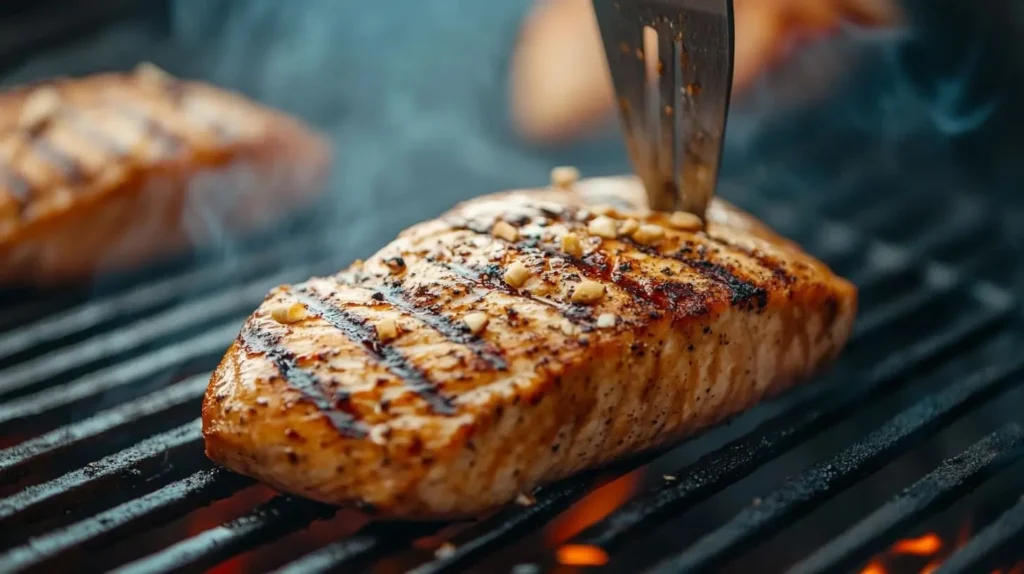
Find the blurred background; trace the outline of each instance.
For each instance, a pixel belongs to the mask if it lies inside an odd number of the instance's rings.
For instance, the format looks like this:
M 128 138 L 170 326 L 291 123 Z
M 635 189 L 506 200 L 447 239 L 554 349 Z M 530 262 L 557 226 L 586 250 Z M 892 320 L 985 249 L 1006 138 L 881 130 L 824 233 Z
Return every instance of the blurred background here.
M 861 288 L 861 314 L 852 345 L 828 380 L 766 405 L 641 467 L 634 465 L 570 481 L 540 494 L 539 520 L 521 519 L 525 508 L 509 509 L 454 536 L 425 536 L 426 526 L 365 529 L 362 514 L 330 511 L 281 496 L 210 468 L 194 423 L 207 379 L 244 319 L 273 285 L 333 271 L 376 250 L 407 225 L 438 215 L 459 200 L 508 188 L 546 185 L 552 166 L 572 164 L 588 177 L 630 171 L 614 117 L 594 115 L 586 129 L 544 133 L 545 104 L 563 97 L 569 114 L 589 110 L 592 92 L 546 92 L 586 66 L 586 16 L 570 12 L 564 28 L 546 26 L 531 0 L 7 0 L 0 9 L 0 83 L 6 87 L 54 76 L 129 69 L 150 60 L 173 74 L 228 87 L 303 118 L 334 141 L 334 170 L 313 226 L 304 223 L 235 250 L 230 240 L 212 255 L 225 265 L 189 261 L 89 286 L 88 291 L 8 297 L 0 315 L 0 414 L 1 508 L 40 518 L 2 529 L 18 535 L 1 544 L 0 560 L 63 561 L 73 570 L 77 556 L 116 565 L 139 559 L 147 572 L 216 566 L 223 572 L 263 571 L 307 556 L 338 566 L 344 545 L 320 556 L 321 547 L 357 530 L 369 560 L 388 553 L 382 573 L 437 559 L 435 548 L 450 538 L 458 547 L 516 523 L 481 546 L 479 572 L 512 571 L 513 565 L 551 564 L 551 550 L 606 522 L 626 500 L 649 488 L 646 504 L 692 473 L 698 481 L 748 459 L 760 462 L 663 510 L 667 517 L 642 538 L 626 535 L 611 564 L 624 572 L 686 545 L 758 514 L 761 497 L 792 501 L 780 522 L 751 526 L 756 537 L 729 572 L 774 571 L 793 564 L 998 427 L 1024 441 L 1019 423 L 1024 384 L 1005 394 L 1011 376 L 1023 371 L 1017 294 L 1024 285 L 1024 196 L 1019 192 L 1024 181 L 1024 4 L 1018 0 L 904 0 L 899 25 L 865 26 L 847 20 L 800 32 L 802 46 L 750 75 L 732 102 L 720 193 L 807 248 Z M 1023 468 L 968 496 L 969 484 L 944 514 L 936 507 L 872 538 L 860 551 L 880 551 L 902 538 L 933 535 L 950 555 L 958 529 L 978 531 L 1020 500 Z M 749 9 L 788 4 L 817 18 L 826 0 L 735 0 Z M 20 493 L 64 476 L 78 479 L 37 500 Z M 566 48 L 537 63 L 522 54 L 551 41 Z M 51 528 L 66 526 L 106 552 L 101 554 Z M 765 32 L 756 27 L 737 30 L 739 43 Z M 900 570 L 919 572 L 931 554 Z M 734 439 L 746 441 L 747 451 L 721 446 Z M 1002 448 L 1021 460 L 1020 441 Z M 564 55 L 582 48 L 580 67 Z M 753 19 L 786 28 L 793 20 Z
M 574 164 L 587 176 L 629 171 L 614 117 L 601 128 L 554 142 L 525 137 L 510 118 L 511 64 L 523 23 L 533 6 L 529 0 L 389 0 L 385 2 L 226 0 L 92 1 L 5 2 L 2 32 L 3 84 L 12 85 L 53 75 L 124 69 L 148 59 L 177 75 L 208 80 L 301 116 L 334 139 L 336 156 L 333 194 L 344 251 L 367 253 L 410 223 L 432 216 L 460 199 L 504 188 L 544 184 L 553 165 Z M 1022 20 L 1020 4 L 1004 0 L 976 3 L 939 0 L 903 3 L 904 26 L 873 29 L 844 25 L 825 41 L 807 45 L 737 94 L 729 124 L 722 193 L 728 197 L 730 186 L 743 186 L 760 194 L 821 195 L 855 189 L 865 202 L 880 201 L 894 190 L 940 180 L 947 187 L 930 192 L 934 202 L 949 194 L 981 192 L 993 201 L 1015 203 L 1020 178 L 1018 124 L 1021 116 Z M 1020 222 L 1003 210 L 1002 233 L 1015 238 Z

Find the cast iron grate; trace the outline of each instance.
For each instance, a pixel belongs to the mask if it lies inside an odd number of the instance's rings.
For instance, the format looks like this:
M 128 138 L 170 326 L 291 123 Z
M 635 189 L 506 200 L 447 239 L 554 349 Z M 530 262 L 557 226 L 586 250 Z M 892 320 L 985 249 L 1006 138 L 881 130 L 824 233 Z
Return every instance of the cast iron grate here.
M 810 250 L 860 286 L 862 305 L 854 341 L 831 374 L 736 420 L 726 438 L 700 437 L 669 452 L 650 455 L 541 489 L 530 506 L 514 505 L 475 522 L 458 525 L 371 523 L 310 548 L 290 548 L 291 535 L 344 512 L 288 496 L 266 496 L 203 527 L 172 528 L 253 489 L 252 481 L 213 467 L 203 456 L 197 409 L 209 372 L 247 315 L 273 285 L 337 269 L 331 250 L 300 221 L 289 232 L 252 239 L 229 264 L 183 260 L 144 277 L 118 279 L 99 294 L 46 296 L 11 293 L 0 315 L 0 437 L 0 571 L 110 569 L 138 574 L 207 568 L 276 545 L 274 557 L 247 567 L 291 572 L 358 571 L 376 564 L 423 573 L 471 570 L 537 572 L 558 567 L 554 549 L 537 535 L 604 485 L 645 472 L 641 488 L 557 541 L 600 548 L 614 571 L 707 571 L 726 566 L 758 545 L 768 545 L 783 532 L 965 418 L 984 421 L 971 427 L 973 443 L 927 468 L 916 467 L 914 480 L 890 487 L 878 504 L 837 520 L 836 532 L 781 565 L 800 573 L 854 570 L 924 521 L 1015 468 L 1024 444 L 1019 408 L 998 408 L 1024 386 L 1024 332 L 1017 327 L 1018 307 L 1010 289 L 977 277 L 998 278 L 1006 253 L 983 244 L 993 213 L 979 198 L 964 193 L 938 206 L 920 204 L 918 189 L 899 194 L 881 211 L 850 193 L 803 201 L 732 187 L 725 194 Z M 995 516 L 943 563 L 943 572 L 973 572 L 1017 561 L 1013 542 L 1024 536 L 1020 481 L 999 503 L 1006 514 Z M 760 496 L 737 505 L 683 544 L 664 544 L 675 525 L 738 484 L 753 478 Z M 807 446 L 852 420 L 862 421 L 824 449 Z M 766 470 L 798 455 L 781 477 Z

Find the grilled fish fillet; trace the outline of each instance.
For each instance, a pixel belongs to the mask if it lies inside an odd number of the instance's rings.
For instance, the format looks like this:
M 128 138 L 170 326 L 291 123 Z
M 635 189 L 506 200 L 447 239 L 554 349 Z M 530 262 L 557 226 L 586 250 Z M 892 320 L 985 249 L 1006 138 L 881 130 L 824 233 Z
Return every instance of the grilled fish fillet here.
M 646 212 L 641 187 L 633 178 L 580 180 L 571 189 L 531 190 L 492 195 L 462 204 L 440 218 L 410 228 L 374 256 L 333 276 L 275 288 L 247 322 L 212 377 L 203 405 L 206 452 L 213 461 L 284 491 L 331 503 L 364 505 L 389 517 L 428 518 L 472 515 L 507 502 L 537 486 L 690 435 L 814 375 L 837 357 L 849 337 L 856 310 L 856 288 L 788 241 L 720 199 L 712 204 L 705 233 L 694 216 Z
M 151 66 L 141 66 L 134 74 L 102 74 L 74 79 L 57 79 L 0 93 L 0 284 L 50 284 L 83 279 L 101 271 L 125 269 L 203 241 L 224 229 L 239 230 L 259 225 L 318 193 L 329 164 L 329 144 L 296 120 L 266 108 L 239 95 L 196 82 L 178 80 Z

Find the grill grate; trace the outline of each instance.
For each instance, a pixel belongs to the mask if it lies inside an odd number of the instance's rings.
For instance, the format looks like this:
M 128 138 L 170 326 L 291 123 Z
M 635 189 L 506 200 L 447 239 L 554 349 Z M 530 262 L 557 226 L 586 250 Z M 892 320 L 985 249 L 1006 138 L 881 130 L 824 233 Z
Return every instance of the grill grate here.
M 758 544 L 764 545 L 891 464 L 936 441 L 946 427 L 963 420 L 981 420 L 967 444 L 915 468 L 909 488 L 888 487 L 877 506 L 837 519 L 833 537 L 802 549 L 788 564 L 794 572 L 828 572 L 858 567 L 918 525 L 1017 468 L 1024 441 L 1019 412 L 998 409 L 999 398 L 1024 390 L 1018 305 L 1004 279 L 1006 252 L 985 242 L 993 210 L 968 193 L 940 202 L 921 202 L 929 184 L 899 193 L 884 210 L 860 200 L 854 190 L 816 197 L 785 197 L 734 186 L 724 193 L 812 251 L 861 287 L 861 313 L 851 345 L 831 374 L 744 415 L 733 424 L 665 453 L 652 454 L 543 488 L 532 506 L 512 506 L 472 523 L 458 525 L 369 523 L 353 534 L 309 547 L 281 549 L 293 535 L 337 514 L 333 508 L 283 495 L 268 496 L 206 528 L 168 528 L 259 489 L 252 481 L 213 467 L 204 457 L 197 412 L 209 373 L 247 315 L 273 285 L 335 270 L 340 263 L 308 218 L 285 233 L 254 238 L 226 265 L 216 259 L 177 262 L 144 277 L 119 278 L 100 293 L 18 297 L 18 303 L 0 311 L 0 437 L 0 530 L 0 571 L 74 569 L 84 564 L 138 574 L 207 568 L 264 548 L 279 552 L 255 569 L 279 568 L 279 572 L 356 571 L 380 561 L 422 574 L 480 568 L 486 571 L 542 571 L 557 566 L 551 545 L 569 542 L 605 549 L 612 570 L 703 571 L 725 567 Z M 948 558 L 940 571 L 963 572 L 1015 561 L 1011 541 L 1024 536 L 1024 505 L 1003 500 L 1004 512 Z M 628 474 L 644 483 L 631 498 L 553 542 L 542 535 L 606 484 Z M 705 515 L 706 506 L 753 481 L 760 497 L 729 506 L 686 545 L 658 543 L 689 518 Z M 858 420 L 856 432 L 824 450 L 811 444 Z M 449 551 L 435 555 L 418 543 L 426 537 L 453 542 Z M 119 554 L 91 552 L 116 547 Z

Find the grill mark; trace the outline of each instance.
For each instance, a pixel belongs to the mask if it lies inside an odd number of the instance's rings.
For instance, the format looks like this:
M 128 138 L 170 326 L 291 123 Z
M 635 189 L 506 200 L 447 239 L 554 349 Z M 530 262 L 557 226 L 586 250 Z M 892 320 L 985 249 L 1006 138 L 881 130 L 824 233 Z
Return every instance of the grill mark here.
M 507 370 L 507 364 L 500 352 L 479 337 L 474 335 L 461 325 L 440 314 L 431 306 L 425 306 L 421 304 L 413 297 L 409 297 L 399 284 L 390 284 L 379 291 L 386 302 L 406 313 L 432 328 L 450 342 L 466 346 L 479 358 L 485 361 L 494 369 L 502 371 Z
M 23 209 L 27 204 L 33 192 L 33 185 L 29 182 L 11 166 L 0 160 L 0 181 L 10 192 L 12 196 L 18 204 L 19 209 Z
M 80 184 L 85 178 L 85 173 L 83 168 L 77 159 L 67 152 L 57 147 L 49 141 L 38 137 L 32 137 L 29 142 L 34 152 L 43 157 L 45 161 L 57 169 L 60 173 L 66 184 Z
M 452 416 L 456 411 L 449 398 L 442 395 L 436 385 L 420 370 L 411 364 L 399 350 L 381 341 L 373 327 L 368 325 L 364 319 L 338 307 L 307 290 L 298 290 L 293 293 L 306 307 L 326 321 L 352 341 L 361 344 L 367 352 L 390 372 L 401 380 L 404 385 L 424 399 L 435 413 Z
M 748 310 L 763 309 L 767 304 L 768 294 L 767 290 L 753 282 L 741 278 L 726 266 L 716 263 L 707 259 L 705 250 L 698 247 L 694 256 L 694 248 L 687 246 L 678 251 L 670 253 L 663 253 L 653 248 L 636 243 L 631 240 L 625 239 L 638 250 L 652 257 L 668 258 L 682 263 L 703 277 L 723 287 L 729 294 L 731 304 Z
M 702 275 L 725 287 L 730 296 L 730 303 L 735 306 L 753 309 L 755 304 L 757 309 L 763 309 L 767 304 L 768 293 L 765 289 L 751 282 L 742 279 L 736 275 L 729 269 L 724 266 L 705 259 L 691 259 L 684 256 L 676 256 L 671 257 L 685 264 Z
M 506 247 L 521 255 L 536 254 L 551 258 L 557 257 L 563 259 L 579 272 L 589 278 L 615 284 L 632 295 L 638 302 L 651 304 L 652 296 L 644 286 L 620 273 L 613 271 L 606 258 L 602 255 L 600 261 L 593 259 L 589 262 L 574 258 L 560 251 L 540 245 L 537 240 L 529 240 L 525 242 L 510 242 L 492 236 L 488 230 L 469 222 L 462 222 L 462 225 L 457 227 L 471 231 L 477 234 L 487 236 L 504 243 Z M 560 310 L 565 318 L 573 319 L 565 313 L 578 308 L 577 314 L 585 310 L 579 306 L 566 306 L 550 302 L 546 303 Z M 502 281 L 506 291 L 513 289 Z M 516 294 L 523 295 L 516 290 L 512 290 Z M 528 295 L 536 300 L 534 296 Z
M 784 264 L 778 259 L 755 249 L 751 249 L 708 234 L 707 237 L 713 242 L 722 247 L 735 250 L 758 262 L 762 267 L 771 272 L 773 276 L 785 284 L 792 284 L 796 279 L 786 268 Z
M 118 157 L 122 157 L 128 154 L 130 150 L 123 146 L 94 122 L 90 121 L 76 110 L 70 108 L 64 111 L 64 114 L 71 119 L 70 124 L 76 134 L 83 137 L 86 141 L 100 145 L 108 151 Z
M 156 121 L 146 112 L 125 104 L 124 102 L 112 102 L 112 107 L 124 117 L 136 123 L 144 134 L 148 135 L 159 141 L 169 154 L 174 154 L 185 146 L 185 140 Z
M 583 326 L 588 328 L 592 327 L 591 318 L 583 309 L 578 309 L 574 306 L 564 305 L 546 298 L 536 296 L 526 291 L 513 288 L 504 281 L 496 265 L 490 265 L 487 270 L 479 271 L 465 266 L 450 262 L 435 262 L 462 279 L 476 285 L 495 290 L 499 290 L 511 296 L 529 300 L 555 309 L 562 317 L 577 325 Z
M 519 243 L 512 243 L 501 240 L 511 249 L 523 254 L 530 252 L 548 257 L 556 257 L 565 261 L 577 271 L 591 279 L 613 284 L 629 294 L 640 305 L 648 308 L 652 307 L 664 311 L 681 312 L 691 315 L 702 315 L 709 312 L 707 304 L 693 286 L 663 279 L 654 285 L 645 284 L 613 268 L 606 255 L 597 251 L 579 259 L 555 249 L 541 245 L 535 240 Z M 491 236 L 489 231 L 466 225 L 464 228 L 478 234 Z M 639 249 L 657 257 L 665 257 L 654 250 L 649 250 L 638 244 L 633 244 Z M 680 309 L 680 305 L 686 302 L 690 303 L 686 309 Z
M 249 352 L 265 354 L 274 364 L 281 375 L 290 386 L 300 392 L 305 399 L 314 405 L 339 433 L 350 438 L 366 438 L 368 431 L 363 424 L 350 414 L 338 409 L 324 390 L 320 380 L 312 373 L 298 366 L 295 355 L 281 346 L 267 334 L 247 327 L 241 334 L 242 342 Z
M 582 259 L 578 259 L 563 252 L 540 244 L 535 241 L 529 242 L 510 244 L 511 247 L 522 252 L 531 252 L 551 258 L 561 258 L 579 272 L 591 279 L 595 279 L 614 284 L 623 289 L 638 301 L 647 302 L 651 300 L 651 294 L 645 286 L 620 272 L 612 269 L 612 265 L 605 254 L 598 252 L 590 253 Z
M 693 285 L 664 280 L 650 287 L 619 272 L 611 270 L 611 265 L 596 265 L 570 256 L 554 249 L 542 247 L 533 239 L 533 245 L 506 241 L 492 236 L 489 231 L 477 223 L 463 220 L 454 226 L 491 237 L 520 252 L 525 248 L 547 256 L 556 256 L 566 261 L 578 271 L 592 279 L 604 280 L 617 286 L 627 292 L 639 303 L 655 306 L 660 309 L 697 315 L 703 315 L 709 311 L 707 302 L 696 290 Z M 684 264 L 705 278 L 723 287 L 729 295 L 731 305 L 751 310 L 763 310 L 767 304 L 768 292 L 763 287 L 739 277 L 727 267 L 708 260 L 702 251 L 695 257 L 691 256 L 692 249 L 686 248 L 674 253 L 663 253 L 654 248 L 640 244 L 628 238 L 623 237 L 618 239 L 651 257 L 673 259 Z M 688 309 L 678 309 L 679 304 L 688 301 L 694 305 Z M 586 256 L 592 259 L 596 253 Z

